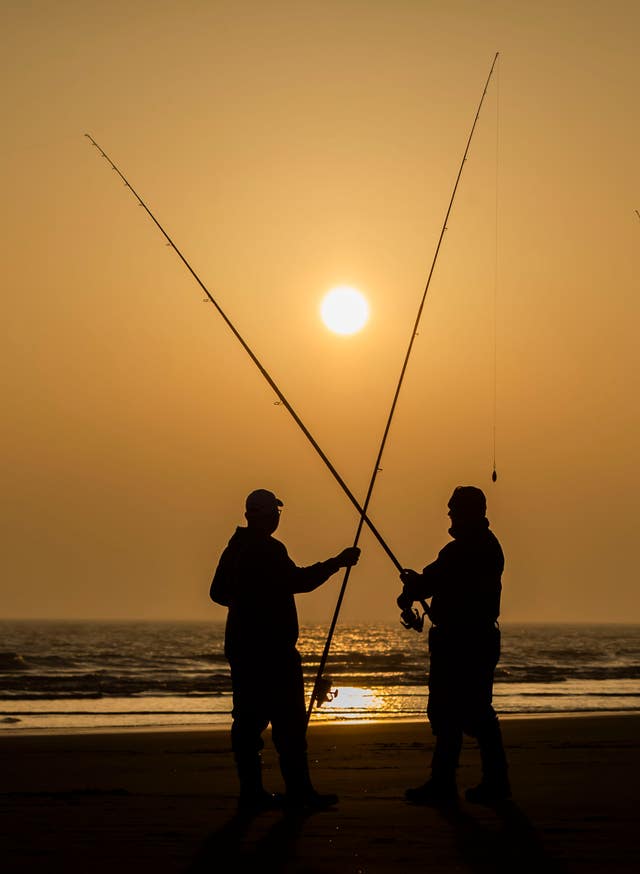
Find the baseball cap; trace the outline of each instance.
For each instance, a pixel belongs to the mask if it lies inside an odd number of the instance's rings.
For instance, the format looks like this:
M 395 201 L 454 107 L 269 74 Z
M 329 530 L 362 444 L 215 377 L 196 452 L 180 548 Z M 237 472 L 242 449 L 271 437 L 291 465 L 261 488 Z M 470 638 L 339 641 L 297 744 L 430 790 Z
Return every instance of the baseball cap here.
M 252 511 L 269 510 L 278 507 L 282 507 L 283 503 L 280 499 L 276 497 L 274 493 L 265 489 L 258 489 L 251 492 L 246 499 L 246 511 Z

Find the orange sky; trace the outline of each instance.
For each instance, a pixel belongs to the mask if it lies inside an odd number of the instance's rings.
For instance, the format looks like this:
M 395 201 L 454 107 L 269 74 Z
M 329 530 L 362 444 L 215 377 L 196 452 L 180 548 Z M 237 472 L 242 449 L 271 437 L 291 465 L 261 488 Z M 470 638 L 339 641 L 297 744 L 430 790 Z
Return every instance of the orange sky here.
M 88 130 L 131 178 L 262 360 L 355 492 L 363 496 L 466 138 L 494 52 L 502 52 L 452 214 L 370 512 L 403 565 L 422 567 L 447 540 L 446 500 L 455 484 L 472 483 L 486 488 L 491 522 L 507 553 L 503 610 L 506 620 L 640 621 L 635 540 L 638 517 L 640 238 L 639 6 L 637 2 L 324 2 L 85 2 L 6 2 L 2 14 L 3 198 L 2 437 L 2 609 L 3 617 L 224 618 L 206 598 L 216 559 L 242 515 L 244 495 L 255 487 L 271 488 L 286 501 L 279 534 L 300 565 L 333 555 L 354 538 L 356 514 L 200 290 L 116 177 L 82 136 Z M 397 573 L 368 533 L 344 608 L 344 620 L 396 619 Z M 372 317 L 365 331 L 348 339 L 328 333 L 317 315 L 322 294 L 340 282 L 363 289 Z M 497 129 L 498 135 L 498 484 L 492 486 L 493 316 Z M 321 591 L 298 600 L 302 619 L 328 621 L 339 577 Z

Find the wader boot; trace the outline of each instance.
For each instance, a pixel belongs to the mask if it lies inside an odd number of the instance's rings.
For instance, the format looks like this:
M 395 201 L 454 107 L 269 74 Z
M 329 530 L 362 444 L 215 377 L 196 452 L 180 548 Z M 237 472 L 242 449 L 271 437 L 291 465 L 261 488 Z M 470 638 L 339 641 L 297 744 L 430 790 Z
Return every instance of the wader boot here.
M 476 738 L 479 744 L 482 767 L 482 779 L 478 786 L 468 789 L 465 794 L 466 800 L 472 803 L 492 805 L 509 799 L 511 795 L 506 757 L 503 746 L 500 726 L 497 719 L 477 734 Z
M 458 798 L 456 782 L 456 774 L 462 743 L 462 732 L 452 732 L 437 735 L 431 766 L 431 778 L 419 787 L 406 789 L 405 798 L 411 804 L 436 806 L 457 804 Z
M 240 793 L 238 803 L 239 809 L 249 812 L 259 812 L 265 810 L 277 809 L 282 807 L 282 797 L 266 792 L 263 787 L 262 780 L 262 767 L 261 756 L 257 753 L 236 755 L 236 766 L 240 784 Z
M 323 810 L 331 807 L 337 804 L 339 800 L 338 796 L 332 793 L 326 794 L 319 794 L 312 785 L 309 773 L 307 755 L 305 751 L 294 755 L 280 755 L 280 766 L 286 789 L 284 801 L 285 806 L 292 809 Z

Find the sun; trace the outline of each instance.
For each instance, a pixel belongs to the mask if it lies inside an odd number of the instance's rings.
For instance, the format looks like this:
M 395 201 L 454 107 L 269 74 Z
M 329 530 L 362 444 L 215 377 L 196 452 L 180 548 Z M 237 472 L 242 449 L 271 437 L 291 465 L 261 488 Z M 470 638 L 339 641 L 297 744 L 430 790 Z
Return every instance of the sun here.
M 347 286 L 340 286 L 332 289 L 323 298 L 320 309 L 322 319 L 325 325 L 333 332 L 344 335 L 351 335 L 362 329 L 369 319 L 369 306 L 364 296 L 357 289 Z

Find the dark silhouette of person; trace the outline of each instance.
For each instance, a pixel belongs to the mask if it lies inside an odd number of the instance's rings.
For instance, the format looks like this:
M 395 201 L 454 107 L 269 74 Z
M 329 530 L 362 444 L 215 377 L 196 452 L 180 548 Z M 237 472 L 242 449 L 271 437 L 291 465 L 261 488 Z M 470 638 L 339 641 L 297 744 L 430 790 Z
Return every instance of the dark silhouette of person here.
M 210 598 L 228 609 L 225 637 L 225 654 L 230 664 L 233 696 L 231 740 L 240 784 L 240 808 L 259 810 L 283 805 L 301 809 L 321 809 L 338 803 L 337 795 L 319 793 L 313 788 L 308 769 L 306 735 L 306 713 L 301 658 L 296 646 L 299 630 L 294 594 L 314 591 L 341 568 L 356 564 L 361 553 L 357 547 L 348 547 L 334 557 L 307 567 L 298 567 L 289 556 L 284 544 L 272 537 L 279 524 L 282 502 L 270 490 L 258 489 L 247 496 L 245 517 L 248 526 L 237 528 L 221 556 L 211 585 Z M 286 790 L 284 799 L 270 794 L 263 789 L 261 769 L 262 734 L 270 722 Z
M 482 490 L 472 486 L 459 486 L 454 491 L 448 504 L 451 525 L 449 533 L 453 539 L 440 551 L 436 560 L 425 567 L 421 574 L 407 568 L 399 575 L 405 587 L 396 602 L 403 609 L 410 608 L 414 601 L 431 598 L 429 642 L 430 655 L 428 716 L 435 739 L 430 778 L 421 786 L 406 790 L 405 797 L 409 802 L 417 804 L 437 804 L 457 801 L 456 772 L 464 734 L 475 737 L 480 749 L 482 776 L 480 784 L 466 791 L 466 800 L 476 803 L 492 804 L 508 799 L 510 794 L 507 766 L 498 719 L 492 704 L 494 671 L 500 655 L 500 632 L 497 621 L 500 611 L 501 586 L 504 558 L 500 543 L 491 530 L 486 515 L 486 500 Z

